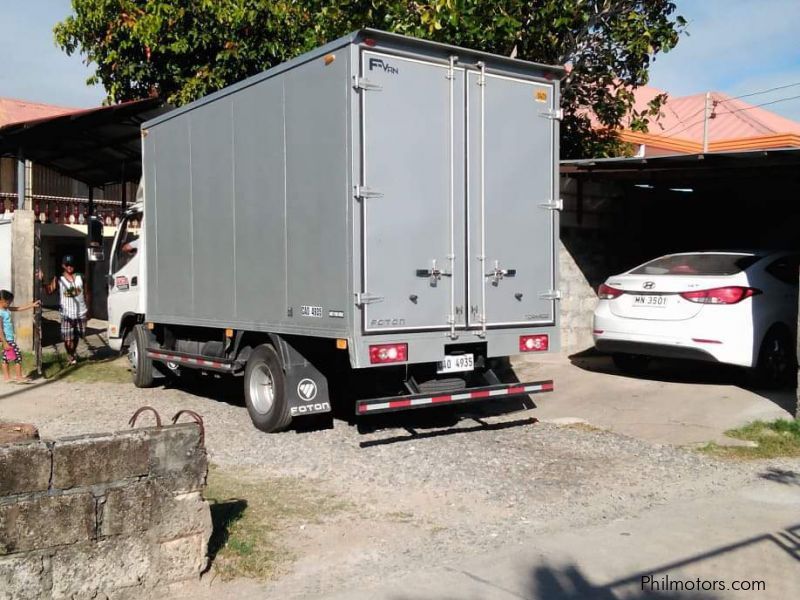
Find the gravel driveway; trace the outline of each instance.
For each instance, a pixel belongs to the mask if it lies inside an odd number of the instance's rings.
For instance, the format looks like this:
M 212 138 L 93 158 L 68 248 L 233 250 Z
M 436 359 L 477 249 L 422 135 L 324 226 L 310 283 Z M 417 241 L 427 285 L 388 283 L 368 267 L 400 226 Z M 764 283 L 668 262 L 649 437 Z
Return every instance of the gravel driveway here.
M 534 422 L 535 410 L 478 420 L 468 419 L 429 430 L 430 419 L 414 416 L 408 425 L 417 425 L 416 437 L 389 419 L 376 431 L 361 435 L 353 425 L 337 420 L 331 429 L 267 435 L 252 428 L 239 394 L 227 388 L 204 386 L 206 396 L 177 389 L 138 390 L 126 384 L 75 384 L 57 382 L 3 397 L 0 391 L 0 417 L 36 423 L 44 437 L 126 428 L 130 413 L 144 404 L 157 407 L 166 418 L 185 407 L 204 415 L 210 460 L 224 469 L 250 471 L 261 475 L 302 478 L 346 501 L 352 509 L 287 535 L 287 541 L 299 558 L 279 580 L 265 589 L 265 597 L 302 597 L 352 586 L 354 579 L 370 586 L 385 577 L 515 544 L 546 533 L 633 514 L 652 506 L 730 489 L 754 477 L 752 467 L 720 462 L 675 447 L 654 445 L 612 433 L 580 426 L 566 427 Z M 440 425 L 454 415 L 445 411 Z

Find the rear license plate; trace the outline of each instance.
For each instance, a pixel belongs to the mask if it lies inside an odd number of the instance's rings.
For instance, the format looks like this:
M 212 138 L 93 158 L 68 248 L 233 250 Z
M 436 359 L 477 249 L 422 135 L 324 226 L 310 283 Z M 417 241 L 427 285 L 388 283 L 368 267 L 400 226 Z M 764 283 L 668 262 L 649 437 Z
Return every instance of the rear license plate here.
M 638 295 L 633 297 L 633 307 L 665 307 L 668 303 L 668 296 L 664 295 Z
M 445 356 L 444 360 L 439 363 L 438 366 L 437 373 L 446 373 L 470 371 L 474 370 L 474 355 L 470 353 L 466 354 L 452 355 Z

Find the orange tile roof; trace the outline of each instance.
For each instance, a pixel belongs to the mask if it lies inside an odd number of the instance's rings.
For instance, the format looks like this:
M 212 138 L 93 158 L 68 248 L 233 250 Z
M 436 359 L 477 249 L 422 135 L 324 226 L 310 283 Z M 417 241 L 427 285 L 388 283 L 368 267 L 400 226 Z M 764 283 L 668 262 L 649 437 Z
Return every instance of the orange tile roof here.
M 0 127 L 10 124 L 25 121 L 33 120 L 77 111 L 81 109 L 52 105 L 16 99 L 0 97 Z
M 800 147 L 800 123 L 778 115 L 768 110 L 719 92 L 711 92 L 713 111 L 708 126 L 709 151 L 744 150 L 785 147 Z M 705 93 L 682 97 L 669 97 L 662 109 L 662 116 L 655 122 L 650 123 L 649 132 L 645 134 L 623 129 L 619 135 L 624 141 L 682 153 L 703 152 L 703 116 L 705 105 Z M 644 110 L 648 102 L 664 91 L 645 85 L 635 91 L 635 109 Z

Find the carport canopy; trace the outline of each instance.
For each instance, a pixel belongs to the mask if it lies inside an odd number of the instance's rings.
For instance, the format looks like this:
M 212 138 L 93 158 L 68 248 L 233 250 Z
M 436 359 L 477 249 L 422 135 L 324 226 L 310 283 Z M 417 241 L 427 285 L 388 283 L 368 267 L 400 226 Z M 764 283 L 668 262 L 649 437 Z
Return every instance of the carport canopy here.
M 626 182 L 647 185 L 664 185 L 688 187 L 688 184 L 709 185 L 732 180 L 761 179 L 770 176 L 796 174 L 800 165 L 800 147 L 779 149 L 664 156 L 569 160 L 561 162 L 561 174 L 572 177 L 607 182 Z
M 109 184 L 138 181 L 141 176 L 141 138 L 140 128 L 142 123 L 172 109 L 157 97 L 72 112 L 29 121 L 8 124 L 0 129 L 0 155 L 27 159 L 94 187 L 101 187 Z

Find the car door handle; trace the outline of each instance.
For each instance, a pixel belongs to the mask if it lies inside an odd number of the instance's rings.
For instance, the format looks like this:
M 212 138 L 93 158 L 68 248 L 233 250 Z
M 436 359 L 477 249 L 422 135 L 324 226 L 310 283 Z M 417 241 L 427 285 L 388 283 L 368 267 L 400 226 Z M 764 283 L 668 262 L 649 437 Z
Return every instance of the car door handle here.
M 131 287 L 136 287 L 138 284 L 138 278 L 139 277 L 135 276 L 131 278 L 131 284 L 130 282 Z

